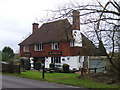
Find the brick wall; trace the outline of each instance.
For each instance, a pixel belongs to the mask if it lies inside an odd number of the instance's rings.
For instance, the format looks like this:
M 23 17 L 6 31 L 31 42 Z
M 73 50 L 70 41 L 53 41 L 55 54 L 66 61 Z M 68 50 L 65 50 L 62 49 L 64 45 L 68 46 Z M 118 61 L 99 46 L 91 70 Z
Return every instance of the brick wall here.
M 43 44 L 43 51 L 34 51 L 34 46 L 32 43 L 29 47 L 29 52 L 23 52 L 23 46 L 20 46 L 20 50 L 21 56 L 29 57 L 27 56 L 34 57 L 48 57 L 63 56 L 78 56 L 79 55 L 84 56 L 88 56 L 93 55 L 88 51 L 90 50 L 88 50 L 84 47 L 70 47 L 70 42 L 60 42 L 59 45 L 59 50 L 52 50 L 51 47 L 51 43 L 49 43 Z M 63 54 L 58 55 L 48 54 L 50 52 L 59 52 L 57 53 L 61 52 Z
M 28 57 L 30 53 L 31 58 L 32 57 L 46 57 L 47 55 L 47 57 L 51 56 L 49 57 L 54 56 L 52 57 L 57 56 L 70 56 L 70 48 L 71 48 L 69 44 L 69 42 L 60 42 L 59 45 L 59 50 L 52 50 L 51 47 L 51 43 L 44 43 L 43 46 L 43 51 L 34 51 L 34 45 L 33 44 L 29 45 L 29 52 L 23 52 L 23 46 L 20 46 L 20 50 L 21 56 L 25 56 Z M 47 54 L 50 52 L 60 52 L 63 54 L 61 55 L 51 55 Z

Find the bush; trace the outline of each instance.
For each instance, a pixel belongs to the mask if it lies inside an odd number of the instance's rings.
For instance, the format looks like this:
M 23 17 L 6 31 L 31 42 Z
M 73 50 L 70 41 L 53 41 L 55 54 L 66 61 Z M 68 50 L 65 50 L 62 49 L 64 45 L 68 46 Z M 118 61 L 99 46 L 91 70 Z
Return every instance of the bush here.
M 31 64 L 30 65 L 30 60 L 29 59 L 25 59 L 25 63 L 24 66 L 25 64 L 25 69 L 28 70 L 30 70 Z
M 119 68 L 120 70 L 119 64 L 120 66 L 120 53 L 115 53 L 113 59 L 112 60 L 115 66 Z M 118 73 L 118 72 L 113 66 L 113 65 L 109 64 L 110 71 L 113 73 Z
M 41 66 L 41 63 L 40 62 L 36 62 L 35 64 L 35 68 L 36 70 L 40 70 Z
M 26 58 L 27 59 L 20 59 L 20 66 L 25 69 L 28 70 L 30 70 L 31 64 L 30 65 L 30 60 Z
M 64 72 L 67 73 L 69 72 L 69 65 L 67 64 L 63 64 L 63 66 L 62 67 Z
M 9 63 L 8 64 L 2 63 L 2 72 L 9 73 L 20 73 L 20 66 L 18 65 L 14 65 L 14 62 L 13 61 L 9 61 Z
M 14 73 L 14 62 L 13 61 L 9 61 L 8 68 L 9 73 Z
M 24 59 L 20 59 L 20 67 L 24 68 L 24 63 L 25 65 Z
M 62 73 L 63 71 L 63 69 L 61 68 L 57 68 L 56 66 L 55 71 L 55 72 Z
M 107 64 L 107 68 L 106 68 L 108 73 L 111 73 L 115 75 L 115 78 L 116 76 L 119 81 L 120 81 L 120 76 L 119 78 L 120 72 L 120 71 L 116 70 L 113 66 L 114 65 L 110 65 L 112 64 L 108 62 Z M 120 63 L 120 52 L 116 53 L 114 53 L 114 56 L 112 60 L 115 66 L 119 69 L 120 69 L 120 65 L 119 67 Z
M 49 65 L 50 69 L 55 69 L 55 64 L 54 63 L 50 63 Z

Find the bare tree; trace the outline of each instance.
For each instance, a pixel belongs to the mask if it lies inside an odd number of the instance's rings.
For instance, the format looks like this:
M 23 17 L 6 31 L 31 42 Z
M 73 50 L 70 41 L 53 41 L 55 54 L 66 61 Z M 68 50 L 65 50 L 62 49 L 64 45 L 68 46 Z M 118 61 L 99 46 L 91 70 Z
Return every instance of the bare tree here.
M 83 5 L 75 4 L 71 3 L 71 7 L 69 3 L 69 6 L 61 7 L 57 10 L 49 10 L 54 14 L 52 18 L 47 19 L 47 21 L 51 21 L 59 19 L 67 18 L 71 21 L 72 14 L 71 14 L 74 9 L 80 11 L 80 17 L 81 22 L 80 24 L 85 26 L 87 30 L 86 29 L 87 35 L 93 36 L 91 38 L 94 42 L 99 48 L 99 50 L 102 54 L 103 55 L 107 56 L 107 58 L 113 67 L 118 71 L 120 71 L 120 67 L 119 67 L 113 62 L 114 54 L 116 51 L 116 50 L 120 52 L 120 4 L 116 1 L 115 0 L 109 1 L 104 5 L 100 2 L 97 0 L 97 3 L 95 4 Z M 43 20 L 41 21 L 46 21 L 46 20 Z M 109 54 L 110 53 L 112 54 Z

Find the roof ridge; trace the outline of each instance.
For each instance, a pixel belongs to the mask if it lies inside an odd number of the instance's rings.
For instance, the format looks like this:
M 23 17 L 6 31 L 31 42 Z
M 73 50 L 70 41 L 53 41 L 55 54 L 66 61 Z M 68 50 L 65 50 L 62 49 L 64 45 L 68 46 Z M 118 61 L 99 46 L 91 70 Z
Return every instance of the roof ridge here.
M 65 20 L 69 21 L 68 20 L 66 17 L 65 19 L 61 19 L 57 20 L 44 23 L 41 25 L 45 24 L 49 24 L 62 21 L 67 21 Z

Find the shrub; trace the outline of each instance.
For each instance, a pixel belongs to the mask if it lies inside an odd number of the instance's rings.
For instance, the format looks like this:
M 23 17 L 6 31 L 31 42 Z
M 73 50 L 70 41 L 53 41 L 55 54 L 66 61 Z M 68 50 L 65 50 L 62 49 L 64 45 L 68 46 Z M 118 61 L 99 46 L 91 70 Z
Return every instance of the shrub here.
M 64 72 L 67 73 L 69 72 L 69 65 L 67 64 L 63 64 L 63 66 L 62 67 Z
M 64 71 L 62 70 L 64 69 L 55 67 L 55 72 L 61 73 L 62 72 Z
M 24 66 L 25 64 L 25 69 L 28 70 L 30 70 L 31 64 L 30 65 L 30 60 L 29 59 L 25 59 L 25 63 Z
M 40 70 L 41 66 L 41 63 L 40 62 L 36 62 L 35 64 L 35 68 L 36 70 Z
M 9 61 L 8 68 L 8 72 L 10 73 L 14 73 L 14 62 L 13 61 Z
M 24 68 L 24 63 L 25 65 L 24 59 L 20 59 L 20 67 Z
M 25 69 L 28 70 L 30 70 L 31 64 L 30 65 L 30 60 L 26 58 L 27 59 L 20 59 L 20 66 Z
M 50 69 L 55 69 L 55 64 L 54 63 L 50 63 L 49 65 Z
M 15 62 L 11 60 L 7 63 L 2 63 L 2 72 L 9 73 L 20 73 L 20 66 L 19 65 L 15 65 L 14 63 Z

